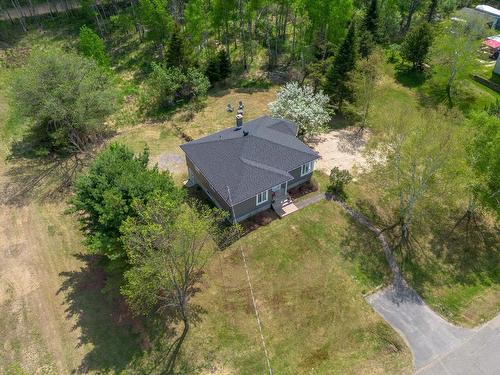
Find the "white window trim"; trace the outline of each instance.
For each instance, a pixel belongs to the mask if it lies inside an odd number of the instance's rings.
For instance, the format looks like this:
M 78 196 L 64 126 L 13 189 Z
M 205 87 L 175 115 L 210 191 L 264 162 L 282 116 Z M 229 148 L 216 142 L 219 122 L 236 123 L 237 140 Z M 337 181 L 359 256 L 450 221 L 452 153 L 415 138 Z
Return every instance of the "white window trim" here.
M 266 190 L 256 195 L 256 205 L 258 206 L 263 204 L 268 201 L 268 190 Z M 261 199 L 258 198 L 261 197 L 265 197 Z
M 302 177 L 308 174 L 312 173 L 314 165 L 314 161 L 311 161 L 301 166 L 301 172 L 300 177 Z

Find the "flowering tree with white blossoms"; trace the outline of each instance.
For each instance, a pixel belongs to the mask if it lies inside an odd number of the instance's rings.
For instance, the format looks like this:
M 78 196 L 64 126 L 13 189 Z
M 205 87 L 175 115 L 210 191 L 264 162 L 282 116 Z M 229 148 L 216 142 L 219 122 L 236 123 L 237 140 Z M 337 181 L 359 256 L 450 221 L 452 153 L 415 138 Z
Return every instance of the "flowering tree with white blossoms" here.
M 277 100 L 268 104 L 269 108 L 273 117 L 282 118 L 296 123 L 299 127 L 299 136 L 303 137 L 319 133 L 324 130 L 331 119 L 331 111 L 329 108 L 329 98 L 321 91 L 314 93 L 313 88 L 306 85 L 302 87 L 296 82 L 288 82 L 277 95 Z

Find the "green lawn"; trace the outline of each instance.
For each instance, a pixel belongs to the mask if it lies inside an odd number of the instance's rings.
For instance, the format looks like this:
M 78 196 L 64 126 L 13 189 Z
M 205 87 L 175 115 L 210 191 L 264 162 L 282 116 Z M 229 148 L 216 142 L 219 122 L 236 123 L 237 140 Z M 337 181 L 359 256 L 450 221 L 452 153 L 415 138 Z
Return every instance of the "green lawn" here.
M 411 356 L 399 336 L 383 322 L 364 300 L 363 295 L 389 279 L 388 270 L 380 246 L 376 239 L 354 223 L 332 202 L 324 201 L 303 209 L 281 220 L 277 220 L 249 234 L 218 255 L 211 265 L 204 283 L 204 291 L 194 299 L 207 310 L 202 322 L 193 331 L 186 349 L 186 353 L 197 353 L 196 362 L 201 365 L 208 355 L 221 374 L 253 374 L 266 372 L 266 366 L 242 259 L 241 248 L 246 254 L 252 282 L 274 374 L 361 374 L 410 372 Z

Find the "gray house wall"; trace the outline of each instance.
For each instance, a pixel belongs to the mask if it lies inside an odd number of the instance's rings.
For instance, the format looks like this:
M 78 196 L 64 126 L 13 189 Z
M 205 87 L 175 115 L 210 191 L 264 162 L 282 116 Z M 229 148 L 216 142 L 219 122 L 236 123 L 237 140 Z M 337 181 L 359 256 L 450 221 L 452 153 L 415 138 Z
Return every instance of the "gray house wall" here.
M 192 162 L 186 156 L 186 162 L 189 169 L 193 175 L 197 183 L 214 202 L 218 207 L 228 211 L 233 215 L 233 211 L 237 222 L 239 222 L 262 211 L 269 209 L 272 205 L 272 188 L 268 190 L 268 201 L 257 206 L 256 201 L 256 195 L 250 198 L 233 206 L 233 210 L 210 185 L 206 178 L 199 172 L 197 170 Z M 299 167 L 289 172 L 295 179 L 288 181 L 287 189 L 297 186 L 310 180 L 312 172 L 300 177 L 301 167 Z M 285 184 L 281 184 L 281 188 L 285 189 Z
M 294 179 L 288 182 L 288 187 L 289 189 L 310 180 L 312 173 L 314 169 L 314 163 L 311 172 L 301 177 L 300 175 L 301 173 L 301 167 L 299 167 L 289 172 L 294 178 Z
M 243 220 L 257 213 L 271 208 L 272 198 L 271 194 L 272 190 L 270 188 L 268 191 L 268 201 L 261 204 L 257 206 L 256 201 L 256 195 L 238 204 L 233 207 L 235 217 L 238 222 Z
M 215 205 L 222 209 L 230 211 L 230 207 L 218 193 L 213 189 L 208 181 L 197 169 L 186 155 L 186 163 L 189 169 L 193 175 L 196 181 L 193 181 L 198 184 L 213 201 Z

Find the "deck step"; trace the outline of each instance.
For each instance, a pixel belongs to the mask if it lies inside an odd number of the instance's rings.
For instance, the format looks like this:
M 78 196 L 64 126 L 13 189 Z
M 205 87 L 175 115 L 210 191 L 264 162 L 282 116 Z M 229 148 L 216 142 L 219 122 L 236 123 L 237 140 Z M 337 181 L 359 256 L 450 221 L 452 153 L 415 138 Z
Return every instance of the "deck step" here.
M 298 208 L 292 201 L 284 205 L 275 204 L 271 205 L 280 218 L 285 216 L 298 210 Z

